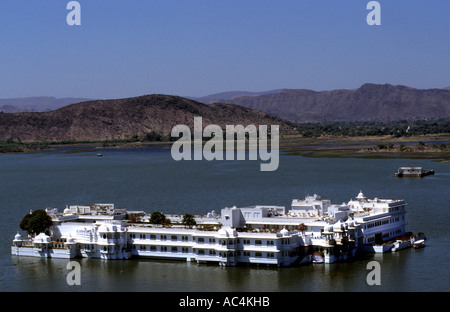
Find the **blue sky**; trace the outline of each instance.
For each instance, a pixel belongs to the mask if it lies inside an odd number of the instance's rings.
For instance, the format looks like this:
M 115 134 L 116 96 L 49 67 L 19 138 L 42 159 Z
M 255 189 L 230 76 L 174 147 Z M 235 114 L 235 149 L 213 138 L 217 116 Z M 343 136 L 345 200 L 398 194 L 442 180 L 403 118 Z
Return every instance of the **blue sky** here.
M 0 98 L 39 96 L 106 98 L 119 98 L 158 93 L 186 96 L 202 96 L 214 93 L 234 90 L 261 91 L 283 88 L 301 88 L 317 90 L 354 89 L 366 82 L 400 84 L 420 88 L 450 87 L 450 1 L 400 0 L 379 0 L 381 7 L 381 26 L 369 26 L 366 22 L 368 0 L 168 0 L 79 0 L 81 7 L 81 26 L 69 26 L 66 22 L 68 0 L 0 0 Z

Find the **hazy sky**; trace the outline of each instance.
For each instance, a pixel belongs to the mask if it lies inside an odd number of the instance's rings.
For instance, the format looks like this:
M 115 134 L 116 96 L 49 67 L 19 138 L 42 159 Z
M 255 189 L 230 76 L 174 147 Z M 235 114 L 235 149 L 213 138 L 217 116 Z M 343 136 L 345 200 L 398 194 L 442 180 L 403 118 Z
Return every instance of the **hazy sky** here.
M 39 96 L 106 98 L 119 98 L 158 93 L 186 96 L 201 96 L 231 90 L 262 91 L 283 88 L 301 88 L 317 90 L 327 90 L 340 88 L 353 89 L 366 82 L 400 84 L 421 88 L 440 88 L 450 86 L 450 0 L 379 0 L 381 7 L 381 26 L 369 26 L 366 21 L 368 0 L 132 0 L 78 0 L 81 6 L 81 26 L 69 26 L 66 21 L 68 0 L 0 0 L 0 98 Z

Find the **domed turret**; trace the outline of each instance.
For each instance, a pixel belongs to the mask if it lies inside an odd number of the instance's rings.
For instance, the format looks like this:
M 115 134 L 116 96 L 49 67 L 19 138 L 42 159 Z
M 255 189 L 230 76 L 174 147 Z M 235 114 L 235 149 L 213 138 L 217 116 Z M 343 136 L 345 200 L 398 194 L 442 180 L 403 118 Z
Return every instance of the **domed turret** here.
M 67 215 L 71 213 L 71 211 L 67 205 L 63 212 L 64 215 Z
M 14 238 L 13 242 L 15 246 L 20 247 L 22 246 L 22 237 L 18 231 Z
M 34 242 L 39 243 L 50 243 L 51 241 L 51 240 L 50 236 L 49 236 L 44 233 L 40 233 L 40 234 L 36 236 L 33 240 Z
M 18 231 L 14 238 L 14 241 L 22 241 L 22 237 L 20 233 Z
M 360 191 L 356 198 L 358 200 L 365 200 L 366 198 L 362 192 L 363 191 Z

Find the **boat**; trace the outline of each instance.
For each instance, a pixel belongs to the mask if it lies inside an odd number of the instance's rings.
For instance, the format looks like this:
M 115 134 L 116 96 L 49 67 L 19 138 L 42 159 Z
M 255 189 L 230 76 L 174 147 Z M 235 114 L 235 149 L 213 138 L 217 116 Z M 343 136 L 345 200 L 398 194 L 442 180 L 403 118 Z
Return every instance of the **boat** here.
M 411 244 L 409 240 L 397 239 L 394 243 L 393 247 L 391 249 L 392 252 L 398 251 L 409 247 L 411 246 Z
M 313 252 L 312 259 L 312 263 L 318 264 L 323 263 L 324 263 L 324 259 L 323 254 L 315 252 L 314 254 Z
M 423 177 L 429 175 L 434 175 L 434 170 L 424 169 L 421 167 L 400 167 L 395 174 L 396 177 Z
M 412 243 L 412 247 L 416 249 L 422 248 L 425 247 L 425 239 L 422 239 L 418 240 Z

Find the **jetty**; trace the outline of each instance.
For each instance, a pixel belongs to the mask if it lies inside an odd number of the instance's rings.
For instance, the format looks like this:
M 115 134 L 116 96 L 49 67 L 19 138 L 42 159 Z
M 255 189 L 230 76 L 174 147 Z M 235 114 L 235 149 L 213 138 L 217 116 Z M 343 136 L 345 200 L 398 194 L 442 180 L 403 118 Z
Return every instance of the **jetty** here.
M 421 167 L 400 167 L 395 174 L 396 177 L 423 177 L 429 175 L 434 175 L 434 170 L 424 169 Z

